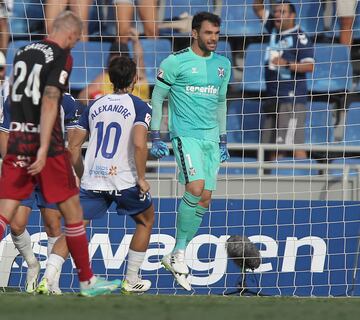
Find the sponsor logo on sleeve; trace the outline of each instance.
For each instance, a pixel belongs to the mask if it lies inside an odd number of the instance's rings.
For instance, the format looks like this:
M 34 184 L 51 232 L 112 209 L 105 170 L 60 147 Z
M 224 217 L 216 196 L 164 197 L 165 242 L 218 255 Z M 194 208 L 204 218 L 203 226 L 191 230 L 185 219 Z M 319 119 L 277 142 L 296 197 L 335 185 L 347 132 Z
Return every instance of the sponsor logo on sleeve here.
M 145 117 L 145 122 L 149 127 L 151 119 L 151 116 L 148 112 Z
M 68 72 L 64 70 L 62 70 L 59 77 L 59 83 L 63 85 L 65 85 L 66 82 L 68 77 Z
M 164 71 L 163 70 L 159 68 L 157 73 L 157 77 L 161 78 L 162 80 L 164 76 Z

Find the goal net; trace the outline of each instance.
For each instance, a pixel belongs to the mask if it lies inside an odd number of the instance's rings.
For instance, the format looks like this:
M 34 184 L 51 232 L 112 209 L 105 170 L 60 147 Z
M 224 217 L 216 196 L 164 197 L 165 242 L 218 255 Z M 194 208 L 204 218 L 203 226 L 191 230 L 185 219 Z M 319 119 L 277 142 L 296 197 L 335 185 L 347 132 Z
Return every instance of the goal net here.
M 360 296 L 359 256 L 360 244 L 360 175 L 360 105 L 358 101 L 359 73 L 360 7 L 339 9 L 335 0 L 291 0 L 279 8 L 274 1 L 264 0 L 263 21 L 255 13 L 253 0 L 159 0 L 155 11 L 159 37 L 144 36 L 148 31 L 138 6 L 127 19 L 139 34 L 138 43 L 136 36 L 130 37 L 126 49 L 137 61 L 142 80 L 137 92 L 149 100 L 160 62 L 174 51 L 181 50 L 191 44 L 191 18 L 196 12 L 209 11 L 221 16 L 222 22 L 217 52 L 228 57 L 232 65 L 232 74 L 227 96 L 227 136 L 231 158 L 220 167 L 217 188 L 199 231 L 186 250 L 186 261 L 191 271 L 189 277 L 193 290 L 190 294 L 229 294 L 303 296 Z M 148 159 L 148 176 L 156 212 L 156 218 L 146 259 L 141 268 L 142 277 L 152 280 L 151 294 L 186 294 L 175 282 L 171 274 L 161 267 L 160 259 L 174 248 L 177 207 L 185 189 L 178 182 L 174 155 L 161 160 Z M 88 11 L 88 41 L 80 41 L 73 50 L 74 66 L 70 81 L 70 93 L 84 102 L 106 92 L 104 82 L 94 91 L 86 90 L 86 86 L 105 73 L 109 57 L 118 48 L 113 44 L 118 38 L 119 11 L 109 0 L 94 0 Z M 121 215 L 112 207 L 106 217 L 95 221 L 87 228 L 92 265 L 95 273 L 110 278 L 123 278 L 130 241 L 135 227 L 131 218 Z M 12 60 L 17 49 L 26 43 L 43 37 L 45 33 L 45 0 L 9 0 L 1 2 L 2 19 L 7 19 L 9 27 L 9 41 L 6 53 L 6 73 L 10 74 Z M 7 234 L 0 244 L 0 286 L 23 290 L 27 267 Z M 229 257 L 226 244 L 230 236 L 247 237 L 260 251 L 260 265 L 254 269 L 244 267 L 246 260 L 241 249 L 236 259 Z M 44 270 L 47 258 L 46 251 L 47 238 L 38 208 L 34 208 L 28 226 L 36 253 Z M 73 261 L 68 259 L 63 268 L 60 285 L 64 291 L 78 290 L 78 282 Z M 166 115 L 160 132 L 169 143 Z M 301 68 L 314 64 L 311 70 Z M 265 124 L 272 119 L 272 127 Z M 1 37 L 7 33 L 2 28 Z

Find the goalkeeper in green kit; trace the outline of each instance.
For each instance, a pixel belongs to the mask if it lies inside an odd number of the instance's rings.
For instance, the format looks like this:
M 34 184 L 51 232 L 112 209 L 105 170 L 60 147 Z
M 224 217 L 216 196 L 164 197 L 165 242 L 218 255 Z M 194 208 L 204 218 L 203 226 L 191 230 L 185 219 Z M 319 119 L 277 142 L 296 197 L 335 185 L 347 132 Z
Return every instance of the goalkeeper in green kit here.
M 192 18 L 192 46 L 169 56 L 162 62 L 158 71 L 156 84 L 152 96 L 153 115 L 151 126 L 152 147 L 150 153 L 158 159 L 170 154 L 166 144 L 160 138 L 160 127 L 162 116 L 162 107 L 164 99 L 169 95 L 169 130 L 174 152 L 179 169 L 179 182 L 185 185 L 185 192 L 179 205 L 176 226 L 176 243 L 172 253 L 163 257 L 162 262 L 165 268 L 171 272 L 179 284 L 185 289 L 190 291 L 191 287 L 187 279 L 189 269 L 185 261 L 185 249 L 200 227 L 203 215 L 207 210 L 211 201 L 212 191 L 216 189 L 217 175 L 220 163 L 226 161 L 229 157 L 226 141 L 226 94 L 231 72 L 231 65 L 229 60 L 225 57 L 215 53 L 219 37 L 221 20 L 218 16 L 208 12 L 199 12 Z

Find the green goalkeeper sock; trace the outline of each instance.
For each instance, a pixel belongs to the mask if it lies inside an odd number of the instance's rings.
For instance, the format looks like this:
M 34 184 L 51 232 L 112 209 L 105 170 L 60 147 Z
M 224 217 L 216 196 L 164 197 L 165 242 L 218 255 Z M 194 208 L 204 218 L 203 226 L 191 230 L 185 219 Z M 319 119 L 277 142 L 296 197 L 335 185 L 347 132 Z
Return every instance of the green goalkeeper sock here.
M 186 247 L 192 239 L 193 239 L 197 232 L 200 226 L 204 215 L 208 208 L 202 207 L 204 206 L 197 205 L 194 217 L 193 218 L 192 225 L 188 233 L 186 241 Z
M 173 251 L 174 252 L 178 250 L 185 250 L 186 246 L 186 242 L 188 233 L 192 226 L 196 210 L 197 205 L 201 198 L 200 196 L 195 196 L 190 193 L 186 191 L 180 203 L 178 210 L 176 228 L 176 242 L 175 247 Z

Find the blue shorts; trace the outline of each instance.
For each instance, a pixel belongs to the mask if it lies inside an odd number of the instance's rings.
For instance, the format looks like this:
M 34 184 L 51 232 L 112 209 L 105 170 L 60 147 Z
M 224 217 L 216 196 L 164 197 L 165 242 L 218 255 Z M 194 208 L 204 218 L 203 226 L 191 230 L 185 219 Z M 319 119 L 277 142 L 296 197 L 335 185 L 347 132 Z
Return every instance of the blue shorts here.
M 107 212 L 113 202 L 116 204 L 116 209 L 118 214 L 122 214 L 135 215 L 143 212 L 152 205 L 152 200 L 149 193 L 143 194 L 140 193 L 138 186 L 135 186 L 128 189 L 117 191 L 108 191 L 86 190 L 80 187 L 80 200 L 84 215 L 84 220 L 92 220 L 102 218 Z
M 23 206 L 31 208 L 33 208 L 35 204 L 39 209 L 44 208 L 58 210 L 58 208 L 56 204 L 54 203 L 47 203 L 44 198 L 39 188 L 35 188 L 35 189 L 32 193 L 27 199 L 23 200 L 22 200 L 20 205 Z

